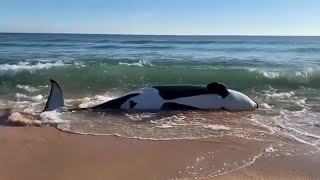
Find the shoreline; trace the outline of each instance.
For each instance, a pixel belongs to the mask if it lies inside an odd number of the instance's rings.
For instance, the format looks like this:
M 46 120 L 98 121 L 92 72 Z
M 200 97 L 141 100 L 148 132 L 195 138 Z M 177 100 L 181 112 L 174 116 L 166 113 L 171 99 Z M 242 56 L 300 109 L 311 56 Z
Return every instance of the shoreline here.
M 253 160 L 254 162 L 243 167 L 239 164 L 239 168 L 222 175 L 207 177 L 214 168 L 210 166 L 214 163 L 217 173 L 220 165 L 229 160 L 240 162 L 244 158 L 250 161 L 250 157 L 265 153 L 260 150 L 266 148 L 265 143 L 252 142 L 238 138 L 222 138 L 221 141 L 191 140 L 153 141 L 133 139 L 129 139 L 113 136 L 104 136 L 82 135 L 63 132 L 53 127 L 18 127 L 2 126 L 0 129 L 0 145 L 0 179 L 88 179 L 192 179 L 202 177 L 207 179 L 315 179 L 319 177 L 318 167 L 320 166 L 320 157 L 319 152 L 310 155 L 286 156 L 281 155 L 267 158 L 263 155 Z M 306 145 L 297 143 L 296 145 L 297 149 L 306 147 Z M 205 159 L 199 162 L 199 157 Z M 210 152 L 215 155 L 209 157 Z

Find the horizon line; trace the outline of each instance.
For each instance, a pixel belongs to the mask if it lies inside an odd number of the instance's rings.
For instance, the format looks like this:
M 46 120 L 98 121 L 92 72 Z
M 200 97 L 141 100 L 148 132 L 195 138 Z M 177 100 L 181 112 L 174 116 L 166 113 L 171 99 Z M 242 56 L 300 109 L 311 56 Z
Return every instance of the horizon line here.
M 300 37 L 319 37 L 320 35 L 286 35 L 278 34 L 274 35 L 262 34 L 151 34 L 145 33 L 147 34 L 139 33 L 84 33 L 64 32 L 1 32 L 0 30 L 0 34 L 52 34 L 79 35 L 118 35 L 137 36 L 259 36 L 278 37 L 293 37 L 291 36 Z

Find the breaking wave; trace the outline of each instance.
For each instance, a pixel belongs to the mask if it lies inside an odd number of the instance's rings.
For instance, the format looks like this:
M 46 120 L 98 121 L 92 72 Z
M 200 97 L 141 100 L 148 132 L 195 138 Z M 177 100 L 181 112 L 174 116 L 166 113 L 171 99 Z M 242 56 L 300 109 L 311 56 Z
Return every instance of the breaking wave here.
M 67 82 L 67 86 L 76 82 L 85 86 L 96 86 L 104 88 L 116 88 L 120 89 L 141 87 L 141 86 L 157 84 L 205 84 L 215 81 L 226 83 L 229 87 L 236 88 L 248 88 L 260 86 L 264 86 L 296 88 L 302 87 L 315 88 L 320 88 L 320 69 L 315 67 L 302 70 L 282 70 L 280 71 L 268 69 L 231 67 L 223 67 L 212 65 L 200 66 L 194 65 L 190 66 L 171 63 L 170 65 L 158 63 L 156 64 L 146 59 L 136 60 L 118 60 L 99 62 L 87 60 L 80 61 L 68 60 L 25 61 L 14 64 L 1 64 L 0 69 L 0 79 L 3 84 L 9 84 L 15 86 L 15 88 L 24 89 L 27 91 L 38 91 L 36 89 L 20 85 L 26 84 L 36 88 L 42 85 L 50 79 L 54 78 L 61 82 Z

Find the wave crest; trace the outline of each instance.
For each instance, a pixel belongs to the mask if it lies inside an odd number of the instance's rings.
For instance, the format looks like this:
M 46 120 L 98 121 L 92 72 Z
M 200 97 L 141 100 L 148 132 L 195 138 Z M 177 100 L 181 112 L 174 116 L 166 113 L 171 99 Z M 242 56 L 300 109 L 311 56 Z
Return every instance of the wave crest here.
M 126 62 L 120 62 L 117 64 L 121 65 L 136 66 L 141 66 L 139 67 L 146 66 L 155 66 L 148 60 L 144 59 L 142 60 L 137 61 L 139 62 L 134 62 L 130 63 Z
M 56 62 L 39 62 L 35 63 L 29 62 L 20 62 L 17 64 L 2 64 L 0 67 L 0 75 L 7 74 L 15 74 L 19 72 L 27 71 L 32 72 L 36 70 L 47 69 L 54 67 L 59 67 L 67 65 L 62 61 L 58 61 Z

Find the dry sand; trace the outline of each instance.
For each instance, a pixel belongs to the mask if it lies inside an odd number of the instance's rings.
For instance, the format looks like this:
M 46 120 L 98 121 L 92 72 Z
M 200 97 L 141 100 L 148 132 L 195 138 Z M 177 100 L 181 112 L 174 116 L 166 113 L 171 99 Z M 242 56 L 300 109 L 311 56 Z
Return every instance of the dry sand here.
M 252 144 L 243 140 L 236 140 L 225 139 L 219 142 L 187 140 L 165 141 L 151 141 L 121 138 L 110 136 L 96 136 L 80 135 L 65 133 L 51 127 L 44 128 L 30 127 L 0 127 L 0 180 L 53 180 L 68 179 L 85 180 L 92 179 L 96 180 L 101 179 L 159 179 L 186 178 L 188 175 L 184 170 L 195 162 L 199 155 L 210 152 L 219 151 L 224 152 L 214 161 L 221 161 L 225 158 L 237 158 L 251 153 L 253 154 L 258 153 L 259 149 L 263 148 L 264 144 Z M 262 157 L 257 159 L 253 164 L 227 174 L 205 179 L 315 179 L 320 177 L 319 166 L 320 168 L 320 161 L 319 156 L 295 156 L 290 157 L 280 156 L 281 157 L 266 158 Z M 247 149 L 243 148 L 242 144 L 246 145 Z M 252 148 L 252 152 L 246 151 Z M 189 176 L 192 180 L 195 176 Z

